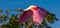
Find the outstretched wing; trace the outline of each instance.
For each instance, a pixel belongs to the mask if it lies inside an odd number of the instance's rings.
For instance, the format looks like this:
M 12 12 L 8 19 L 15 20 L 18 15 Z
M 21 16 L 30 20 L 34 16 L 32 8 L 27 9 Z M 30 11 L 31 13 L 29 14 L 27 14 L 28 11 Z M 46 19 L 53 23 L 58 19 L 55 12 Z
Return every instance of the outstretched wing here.
M 39 8 L 40 7 L 34 7 L 33 10 L 33 22 L 36 24 L 41 24 L 42 23 L 44 18 L 45 18 L 45 16 L 47 13 L 48 12 L 44 10 Z
M 24 22 L 25 22 L 30 18 L 32 17 L 32 11 L 28 10 L 29 11 L 24 11 L 19 20 L 19 22 L 23 23 Z

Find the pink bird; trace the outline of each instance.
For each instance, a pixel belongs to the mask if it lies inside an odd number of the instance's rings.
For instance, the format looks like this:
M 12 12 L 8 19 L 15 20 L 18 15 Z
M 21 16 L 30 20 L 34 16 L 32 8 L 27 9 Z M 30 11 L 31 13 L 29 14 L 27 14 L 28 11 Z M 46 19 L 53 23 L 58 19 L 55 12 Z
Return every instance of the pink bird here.
M 33 22 L 36 24 L 40 24 L 44 21 L 43 20 L 45 17 L 47 13 L 47 11 L 37 6 L 32 5 L 30 6 L 26 9 L 24 11 L 22 15 L 19 20 L 19 22 L 23 23 L 24 22 L 25 22 L 32 17 L 33 17 Z

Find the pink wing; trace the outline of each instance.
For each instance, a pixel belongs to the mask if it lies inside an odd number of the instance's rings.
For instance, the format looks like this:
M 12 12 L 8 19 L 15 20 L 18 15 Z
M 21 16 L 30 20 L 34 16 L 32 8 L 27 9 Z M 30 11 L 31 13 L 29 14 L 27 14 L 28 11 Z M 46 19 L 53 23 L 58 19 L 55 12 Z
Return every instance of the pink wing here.
M 42 23 L 44 18 L 46 14 L 46 10 L 45 12 L 44 10 L 37 7 L 38 8 L 34 7 L 37 8 L 33 10 L 33 22 L 36 24 L 41 24 Z
M 25 22 L 30 18 L 32 17 L 32 11 L 28 10 L 29 11 L 24 11 L 22 15 L 19 20 L 19 22 L 23 23 L 24 22 Z
M 44 17 L 37 11 L 34 11 L 33 14 L 33 22 L 36 24 L 41 24 L 43 20 Z

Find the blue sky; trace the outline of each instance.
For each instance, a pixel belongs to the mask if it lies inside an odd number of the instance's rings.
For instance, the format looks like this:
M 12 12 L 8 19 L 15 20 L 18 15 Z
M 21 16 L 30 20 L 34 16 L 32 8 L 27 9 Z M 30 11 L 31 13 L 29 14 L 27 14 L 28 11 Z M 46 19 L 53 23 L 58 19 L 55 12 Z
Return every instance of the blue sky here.
M 60 28 L 60 21 L 59 17 L 60 19 L 60 14 L 59 16 L 60 12 L 60 0 L 0 0 L 0 9 L 2 9 L 4 11 L 8 9 L 14 10 L 18 8 L 20 8 L 24 9 L 31 5 L 34 5 L 39 6 L 43 8 L 44 8 L 51 13 L 56 14 L 56 17 L 59 19 L 59 21 L 55 21 L 55 23 L 50 25 L 53 27 L 51 28 Z

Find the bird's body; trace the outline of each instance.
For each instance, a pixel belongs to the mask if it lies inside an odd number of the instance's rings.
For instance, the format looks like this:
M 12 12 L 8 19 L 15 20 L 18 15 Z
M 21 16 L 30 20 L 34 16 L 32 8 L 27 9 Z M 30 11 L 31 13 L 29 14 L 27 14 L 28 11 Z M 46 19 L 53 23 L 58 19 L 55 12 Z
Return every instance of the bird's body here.
M 25 10 L 20 18 L 20 22 L 24 22 L 25 19 L 26 21 L 30 18 L 33 17 L 33 22 L 36 24 L 41 24 L 42 23 L 45 16 L 47 12 L 48 11 L 46 11 L 42 9 L 39 8 L 41 7 L 36 6 L 32 5 L 34 6 L 30 6 L 26 9 Z

